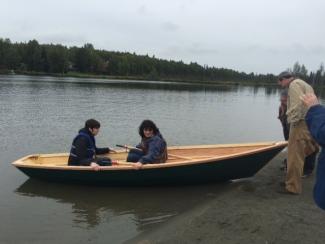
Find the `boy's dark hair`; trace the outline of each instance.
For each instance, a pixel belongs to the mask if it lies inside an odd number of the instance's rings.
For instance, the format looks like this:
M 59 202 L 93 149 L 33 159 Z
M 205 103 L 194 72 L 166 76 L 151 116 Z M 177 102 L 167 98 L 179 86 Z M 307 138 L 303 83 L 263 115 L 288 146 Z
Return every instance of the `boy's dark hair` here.
M 282 90 L 280 95 L 282 96 L 280 97 L 288 97 L 288 89 L 284 89 Z
M 86 121 L 85 124 L 85 128 L 91 129 L 96 128 L 96 129 L 100 128 L 100 124 L 97 120 L 93 119 L 90 119 Z
M 160 132 L 159 131 L 159 130 L 153 121 L 149 120 L 144 120 L 139 127 L 139 135 L 143 138 L 145 137 L 144 134 L 143 130 L 149 128 L 153 130 L 153 134 L 155 135 Z

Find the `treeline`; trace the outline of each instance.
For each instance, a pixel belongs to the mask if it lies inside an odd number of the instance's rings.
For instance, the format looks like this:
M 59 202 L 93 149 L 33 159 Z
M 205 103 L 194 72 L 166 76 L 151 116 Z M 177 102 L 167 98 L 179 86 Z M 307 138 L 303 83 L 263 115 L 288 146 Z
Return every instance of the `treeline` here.
M 230 69 L 202 66 L 194 62 L 187 64 L 181 61 L 170 61 L 144 55 L 138 55 L 125 52 L 117 52 L 95 49 L 92 44 L 86 44 L 82 47 L 68 47 L 56 44 L 39 44 L 36 40 L 32 40 L 26 43 L 13 43 L 8 39 L 0 39 L 0 70 L 4 71 L 13 70 L 17 73 L 21 72 L 33 72 L 59 74 L 64 74 L 74 72 L 85 74 L 104 75 L 118 77 L 123 77 L 138 78 L 152 80 L 174 80 L 197 81 L 236 81 L 259 82 L 272 82 L 276 79 L 272 74 L 266 75 L 257 75 L 253 73 L 247 74 L 243 72 L 238 72 Z
M 299 62 L 297 62 L 293 65 L 293 69 L 287 69 L 296 75 L 296 76 L 301 78 L 307 81 L 311 84 L 315 86 L 321 85 L 325 85 L 325 74 L 324 65 L 325 64 L 321 63 L 319 68 L 317 71 L 313 72 L 308 72 L 308 71 L 305 66 L 306 65 L 300 65 Z
M 136 79 L 157 80 L 202 81 L 207 82 L 222 81 L 243 82 L 266 83 L 272 83 L 276 81 L 276 77 L 272 74 L 259 74 L 239 72 L 230 69 L 202 66 L 194 62 L 187 64 L 181 61 L 176 61 L 159 59 L 153 56 L 132 54 L 127 52 L 117 52 L 95 49 L 92 44 L 86 44 L 81 47 L 68 47 L 57 44 L 39 44 L 37 40 L 32 40 L 26 43 L 13 43 L 8 39 L 4 39 L 0 38 L 0 72 L 7 72 L 12 70 L 16 73 L 26 73 L 69 74 L 75 73 Z M 324 77 L 324 67 L 322 66 L 322 70 L 309 74 L 306 68 L 297 63 L 294 70 L 304 75 L 303 78 L 310 80 L 315 84 L 325 84 Z

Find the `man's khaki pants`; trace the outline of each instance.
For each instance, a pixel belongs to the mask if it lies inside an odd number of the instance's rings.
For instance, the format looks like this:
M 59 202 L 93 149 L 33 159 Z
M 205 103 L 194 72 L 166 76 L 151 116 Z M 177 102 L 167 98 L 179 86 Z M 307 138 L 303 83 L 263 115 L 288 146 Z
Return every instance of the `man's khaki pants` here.
M 290 125 L 290 131 L 288 143 L 288 156 L 287 167 L 286 184 L 286 188 L 289 192 L 300 194 L 302 191 L 302 181 L 301 176 L 302 178 L 305 157 L 306 157 L 314 152 L 318 149 L 318 145 L 316 143 L 312 138 L 306 125 L 305 121 L 301 121 Z

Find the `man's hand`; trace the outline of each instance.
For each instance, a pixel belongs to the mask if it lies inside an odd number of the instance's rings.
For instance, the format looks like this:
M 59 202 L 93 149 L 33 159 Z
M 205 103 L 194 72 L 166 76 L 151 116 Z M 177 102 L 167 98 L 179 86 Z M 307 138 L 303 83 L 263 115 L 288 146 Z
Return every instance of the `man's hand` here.
M 300 98 L 303 102 L 305 106 L 309 109 L 311 107 L 319 104 L 319 102 L 315 94 L 311 93 L 307 93 L 309 94 L 302 95 Z

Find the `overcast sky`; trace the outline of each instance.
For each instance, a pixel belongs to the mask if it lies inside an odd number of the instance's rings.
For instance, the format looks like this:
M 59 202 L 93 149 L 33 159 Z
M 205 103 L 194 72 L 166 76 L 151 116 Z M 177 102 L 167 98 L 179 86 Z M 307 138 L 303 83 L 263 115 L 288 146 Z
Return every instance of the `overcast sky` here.
M 87 43 L 93 44 L 96 49 L 104 49 L 110 51 L 125 51 L 133 53 L 154 55 L 158 58 L 177 60 L 181 60 L 187 63 L 194 62 L 204 65 L 234 69 L 242 72 L 269 73 L 277 74 L 282 70 L 292 67 L 296 61 L 306 66 L 309 71 L 317 70 L 320 64 L 325 61 L 325 0 L 118 0 L 114 1 L 103 0 L 0 0 L 0 38 L 8 38 L 13 42 L 26 42 L 35 38 L 40 44 L 49 43 L 62 44 L 66 46 L 81 46 Z

